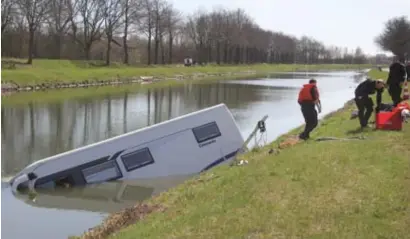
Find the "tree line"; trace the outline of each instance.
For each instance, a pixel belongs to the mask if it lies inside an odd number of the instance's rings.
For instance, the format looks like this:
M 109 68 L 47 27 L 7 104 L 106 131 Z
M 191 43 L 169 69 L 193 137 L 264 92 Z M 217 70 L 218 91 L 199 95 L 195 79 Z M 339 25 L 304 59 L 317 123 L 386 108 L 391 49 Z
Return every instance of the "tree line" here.
M 358 64 L 367 62 L 366 56 L 359 47 L 354 50 L 333 46 L 328 46 L 317 40 L 307 36 L 299 38 L 284 33 L 261 29 L 243 9 L 227 10 L 222 8 L 207 12 L 199 10 L 185 16 L 166 0 L 2 0 L 2 33 L 2 57 L 29 58 L 27 63 L 31 64 L 34 58 L 83 60 L 102 60 L 108 65 L 115 61 L 120 61 L 126 64 L 170 64 L 183 62 L 184 58 L 190 57 L 199 64 L 213 63 L 220 64 L 287 63 L 315 64 L 320 63 L 354 63 Z

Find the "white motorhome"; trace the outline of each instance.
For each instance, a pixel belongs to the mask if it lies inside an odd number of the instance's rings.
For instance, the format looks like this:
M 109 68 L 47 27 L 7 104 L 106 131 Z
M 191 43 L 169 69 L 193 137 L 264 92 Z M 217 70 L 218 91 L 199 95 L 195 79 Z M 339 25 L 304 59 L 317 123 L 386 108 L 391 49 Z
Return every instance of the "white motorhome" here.
M 146 179 L 177 175 L 190 175 L 204 171 L 233 158 L 245 142 L 231 113 L 224 103 L 215 106 L 176 118 L 122 135 L 93 144 L 63 153 L 32 163 L 10 180 L 13 191 L 28 188 L 52 188 L 60 186 L 78 186 L 115 180 L 128 179 Z

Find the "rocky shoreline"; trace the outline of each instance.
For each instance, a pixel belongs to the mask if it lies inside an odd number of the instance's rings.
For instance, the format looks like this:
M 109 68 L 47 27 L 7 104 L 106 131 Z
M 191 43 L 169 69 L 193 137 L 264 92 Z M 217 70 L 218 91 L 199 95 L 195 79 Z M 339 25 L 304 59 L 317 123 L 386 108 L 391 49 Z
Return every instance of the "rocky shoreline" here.
M 26 85 L 19 85 L 11 81 L 5 82 L 1 84 L 1 91 L 2 95 L 7 95 L 13 93 L 23 92 L 38 91 L 43 91 L 56 89 L 73 88 L 84 88 L 106 86 L 112 85 L 110 86 L 129 84 L 148 84 L 163 81 L 170 80 L 174 80 L 178 81 L 183 80 L 200 80 L 210 78 L 219 77 L 246 76 L 252 76 L 257 74 L 257 72 L 248 70 L 249 71 L 219 73 L 195 73 L 188 75 L 175 75 L 172 77 L 144 76 L 139 76 L 127 78 L 122 78 L 118 76 L 114 79 L 104 80 L 94 79 L 82 81 L 65 82 L 63 81 L 53 81 L 36 84 Z

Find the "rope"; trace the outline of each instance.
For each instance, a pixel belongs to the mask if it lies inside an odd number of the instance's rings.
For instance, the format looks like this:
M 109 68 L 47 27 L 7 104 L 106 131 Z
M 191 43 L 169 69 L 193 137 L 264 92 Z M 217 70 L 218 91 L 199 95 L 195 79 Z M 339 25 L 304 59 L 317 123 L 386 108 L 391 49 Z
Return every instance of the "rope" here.
M 266 145 L 268 140 L 267 137 L 267 133 L 266 126 L 264 120 L 259 120 L 257 126 L 257 131 L 252 133 L 255 136 L 252 136 L 254 138 L 255 142 L 254 148 L 260 148 Z M 245 160 L 241 160 L 238 164 L 238 161 L 236 155 L 234 159 L 231 163 L 230 166 L 235 166 L 245 164 L 249 163 Z M 251 140 L 251 135 L 246 141 L 248 141 L 248 144 Z M 260 135 L 258 139 L 258 136 L 257 137 L 259 131 Z M 263 119 L 265 119 L 268 117 L 266 116 L 267 117 Z
M 328 137 L 321 137 L 316 139 L 315 141 L 325 141 L 338 140 L 342 141 L 351 140 L 363 140 L 367 139 L 366 137 L 362 136 L 355 136 L 346 138 Z

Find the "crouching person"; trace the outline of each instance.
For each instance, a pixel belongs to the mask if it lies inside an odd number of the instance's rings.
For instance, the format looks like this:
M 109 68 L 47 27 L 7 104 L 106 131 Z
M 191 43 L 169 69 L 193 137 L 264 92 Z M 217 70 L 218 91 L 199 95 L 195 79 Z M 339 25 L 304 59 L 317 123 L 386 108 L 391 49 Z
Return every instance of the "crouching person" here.
M 316 104 L 320 104 L 319 96 L 319 92 L 317 88 L 316 83 L 317 83 L 315 79 L 311 79 L 308 84 L 303 85 L 303 88 L 299 91 L 298 103 L 300 104 L 302 113 L 305 121 L 305 127 L 303 132 L 299 135 L 299 139 L 306 140 L 310 138 L 310 133 L 317 127 L 318 123 L 318 113 L 315 108 Z
M 368 79 L 359 84 L 355 90 L 355 102 L 358 109 L 358 116 L 361 127 L 364 128 L 368 126 L 368 121 L 372 114 L 374 105 L 373 100 L 368 96 L 377 93 L 376 98 L 376 102 L 377 104 L 376 109 L 376 113 L 378 112 L 381 104 L 383 90 L 385 85 L 384 81 L 380 79 L 376 80 L 372 80 L 368 78 Z

